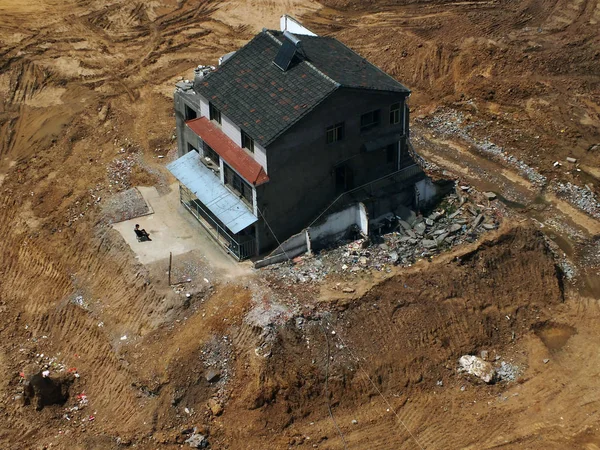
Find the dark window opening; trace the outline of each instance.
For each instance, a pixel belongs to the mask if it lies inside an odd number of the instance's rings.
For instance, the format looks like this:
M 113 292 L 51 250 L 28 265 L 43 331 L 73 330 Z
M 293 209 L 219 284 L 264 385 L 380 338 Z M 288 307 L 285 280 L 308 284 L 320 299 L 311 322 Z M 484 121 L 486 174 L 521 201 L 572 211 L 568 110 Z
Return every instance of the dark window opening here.
M 395 103 L 390 106 L 390 114 L 389 116 L 390 124 L 396 124 L 400 123 L 400 103 Z
M 408 146 L 404 143 L 401 144 L 400 153 L 400 168 L 405 168 L 414 165 L 415 163 L 410 154 L 408 150 Z
M 380 123 L 380 110 L 375 110 L 361 115 L 360 129 L 361 133 L 367 131 L 379 125 Z
M 344 137 L 344 124 L 345 123 L 341 122 L 327 128 L 326 131 L 326 141 L 328 144 L 336 142 L 342 140 Z
M 185 120 L 187 121 L 198 118 L 197 117 L 197 112 L 192 108 L 186 104 L 185 105 Z
M 203 147 L 204 157 L 210 159 L 212 162 L 218 166 L 220 165 L 220 159 L 219 155 L 207 144 L 205 142 Z
M 350 168 L 344 165 L 335 168 L 335 184 L 337 192 L 343 192 L 348 190 L 353 187 L 353 174 Z
M 253 205 L 253 192 L 251 185 L 244 180 L 227 165 L 224 165 L 224 174 L 225 184 L 238 194 L 244 200 L 250 205 Z
M 398 145 L 399 144 L 395 143 L 387 146 L 385 150 L 386 150 L 386 162 L 389 163 L 393 163 L 396 161 L 396 157 Z
M 193 146 L 192 144 L 188 143 L 187 146 L 187 150 L 188 152 L 195 151 L 199 153 L 198 149 Z
M 220 124 L 221 124 L 221 112 L 211 103 L 209 103 L 209 115 L 210 120 L 213 120 Z
M 250 152 L 254 153 L 254 140 L 248 135 L 243 131 L 241 131 L 242 143 L 242 147 L 248 149 Z

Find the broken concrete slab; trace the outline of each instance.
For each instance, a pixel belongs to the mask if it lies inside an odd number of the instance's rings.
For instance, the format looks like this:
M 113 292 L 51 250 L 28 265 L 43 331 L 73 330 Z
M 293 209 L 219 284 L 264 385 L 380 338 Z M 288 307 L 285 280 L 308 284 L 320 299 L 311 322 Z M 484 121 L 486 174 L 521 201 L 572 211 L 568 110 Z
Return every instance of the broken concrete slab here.
M 446 238 L 448 235 L 448 233 L 444 233 L 440 235 L 436 238 L 437 243 L 439 244 L 443 243 Z
M 425 248 L 432 249 L 437 247 L 438 243 L 436 240 L 423 239 L 421 242 L 421 243 Z
M 488 362 L 476 356 L 470 355 L 465 355 L 458 359 L 459 366 L 458 371 L 467 373 L 477 377 L 489 384 L 494 382 L 496 377 L 496 372 L 491 363 Z
M 481 222 L 483 220 L 483 216 L 482 214 L 478 214 L 474 220 L 473 219 L 472 226 L 473 228 L 477 227 Z
M 497 198 L 497 195 L 493 192 L 485 192 L 484 194 L 488 200 L 493 200 Z
M 485 223 L 482 225 L 484 229 L 488 230 L 492 230 L 496 228 L 497 227 L 493 224 Z
M 399 223 L 403 229 L 407 231 L 412 230 L 412 226 L 407 222 L 403 220 L 399 220 Z
M 451 233 L 454 233 L 459 231 L 463 227 L 459 224 L 453 224 L 449 227 L 448 231 Z
M 419 235 L 423 235 L 426 229 L 426 227 L 425 223 L 421 222 L 418 222 L 414 227 L 414 232 L 418 234 Z

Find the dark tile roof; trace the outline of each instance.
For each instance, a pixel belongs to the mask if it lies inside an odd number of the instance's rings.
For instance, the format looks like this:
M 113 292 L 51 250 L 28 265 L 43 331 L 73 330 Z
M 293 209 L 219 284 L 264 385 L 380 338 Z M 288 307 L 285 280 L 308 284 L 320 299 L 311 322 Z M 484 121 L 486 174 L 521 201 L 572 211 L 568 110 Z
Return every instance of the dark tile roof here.
M 338 41 L 328 37 L 299 36 L 303 55 L 285 72 L 278 68 L 273 62 L 285 37 L 282 32 L 265 30 L 256 36 L 214 72 L 195 84 L 194 89 L 211 102 L 256 141 L 264 146 L 268 145 L 339 87 L 346 87 L 409 93 L 408 89 Z

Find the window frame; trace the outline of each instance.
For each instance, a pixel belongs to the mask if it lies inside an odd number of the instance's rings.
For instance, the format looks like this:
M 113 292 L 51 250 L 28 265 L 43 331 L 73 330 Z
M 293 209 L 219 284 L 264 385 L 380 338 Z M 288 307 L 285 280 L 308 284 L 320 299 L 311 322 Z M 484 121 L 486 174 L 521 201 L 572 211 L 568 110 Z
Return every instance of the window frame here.
M 340 122 L 326 128 L 326 144 L 332 144 L 338 142 L 344 139 L 345 131 L 345 122 Z
M 220 125 L 222 124 L 222 120 L 221 111 L 211 102 L 209 102 L 209 119 L 216 122 Z
M 241 138 L 242 148 L 246 148 L 248 150 L 253 154 L 255 150 L 255 146 L 254 139 L 247 134 L 244 130 L 241 130 Z
M 239 195 L 239 199 L 240 198 L 250 206 L 253 206 L 253 189 L 250 183 L 245 180 L 227 164 L 224 164 L 224 184 L 228 187 L 234 192 Z
M 184 111 L 185 121 L 187 121 L 195 119 L 198 117 L 198 113 L 195 109 L 191 107 L 186 103 L 184 103 Z
M 377 127 L 381 124 L 381 109 L 376 109 L 360 115 L 360 132 L 363 133 Z M 371 115 L 372 116 L 371 121 L 367 123 L 364 119 Z
M 220 166 L 220 155 L 211 147 L 205 142 L 204 141 L 203 148 L 203 156 L 209 158 L 212 162 L 218 166 Z
M 401 120 L 401 116 L 400 112 L 401 104 L 402 103 L 398 102 L 391 105 L 390 104 L 389 121 L 390 125 L 393 125 L 400 124 Z

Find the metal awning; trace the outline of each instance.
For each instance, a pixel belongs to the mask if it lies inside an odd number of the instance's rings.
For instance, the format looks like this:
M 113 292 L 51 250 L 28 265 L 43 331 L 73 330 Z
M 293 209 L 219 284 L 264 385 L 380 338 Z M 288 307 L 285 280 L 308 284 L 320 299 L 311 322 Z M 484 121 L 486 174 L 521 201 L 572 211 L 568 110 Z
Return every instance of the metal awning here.
M 167 165 L 167 169 L 184 185 L 234 234 L 239 232 L 258 220 L 256 216 L 250 212 L 247 206 L 238 197 L 222 184 L 217 176 L 201 162 L 199 153 L 192 151 Z
M 363 146 L 364 151 L 369 152 L 385 148 L 386 147 L 391 144 L 399 142 L 403 136 L 402 133 L 392 133 L 394 134 L 389 134 L 378 138 L 371 141 L 366 142 Z

